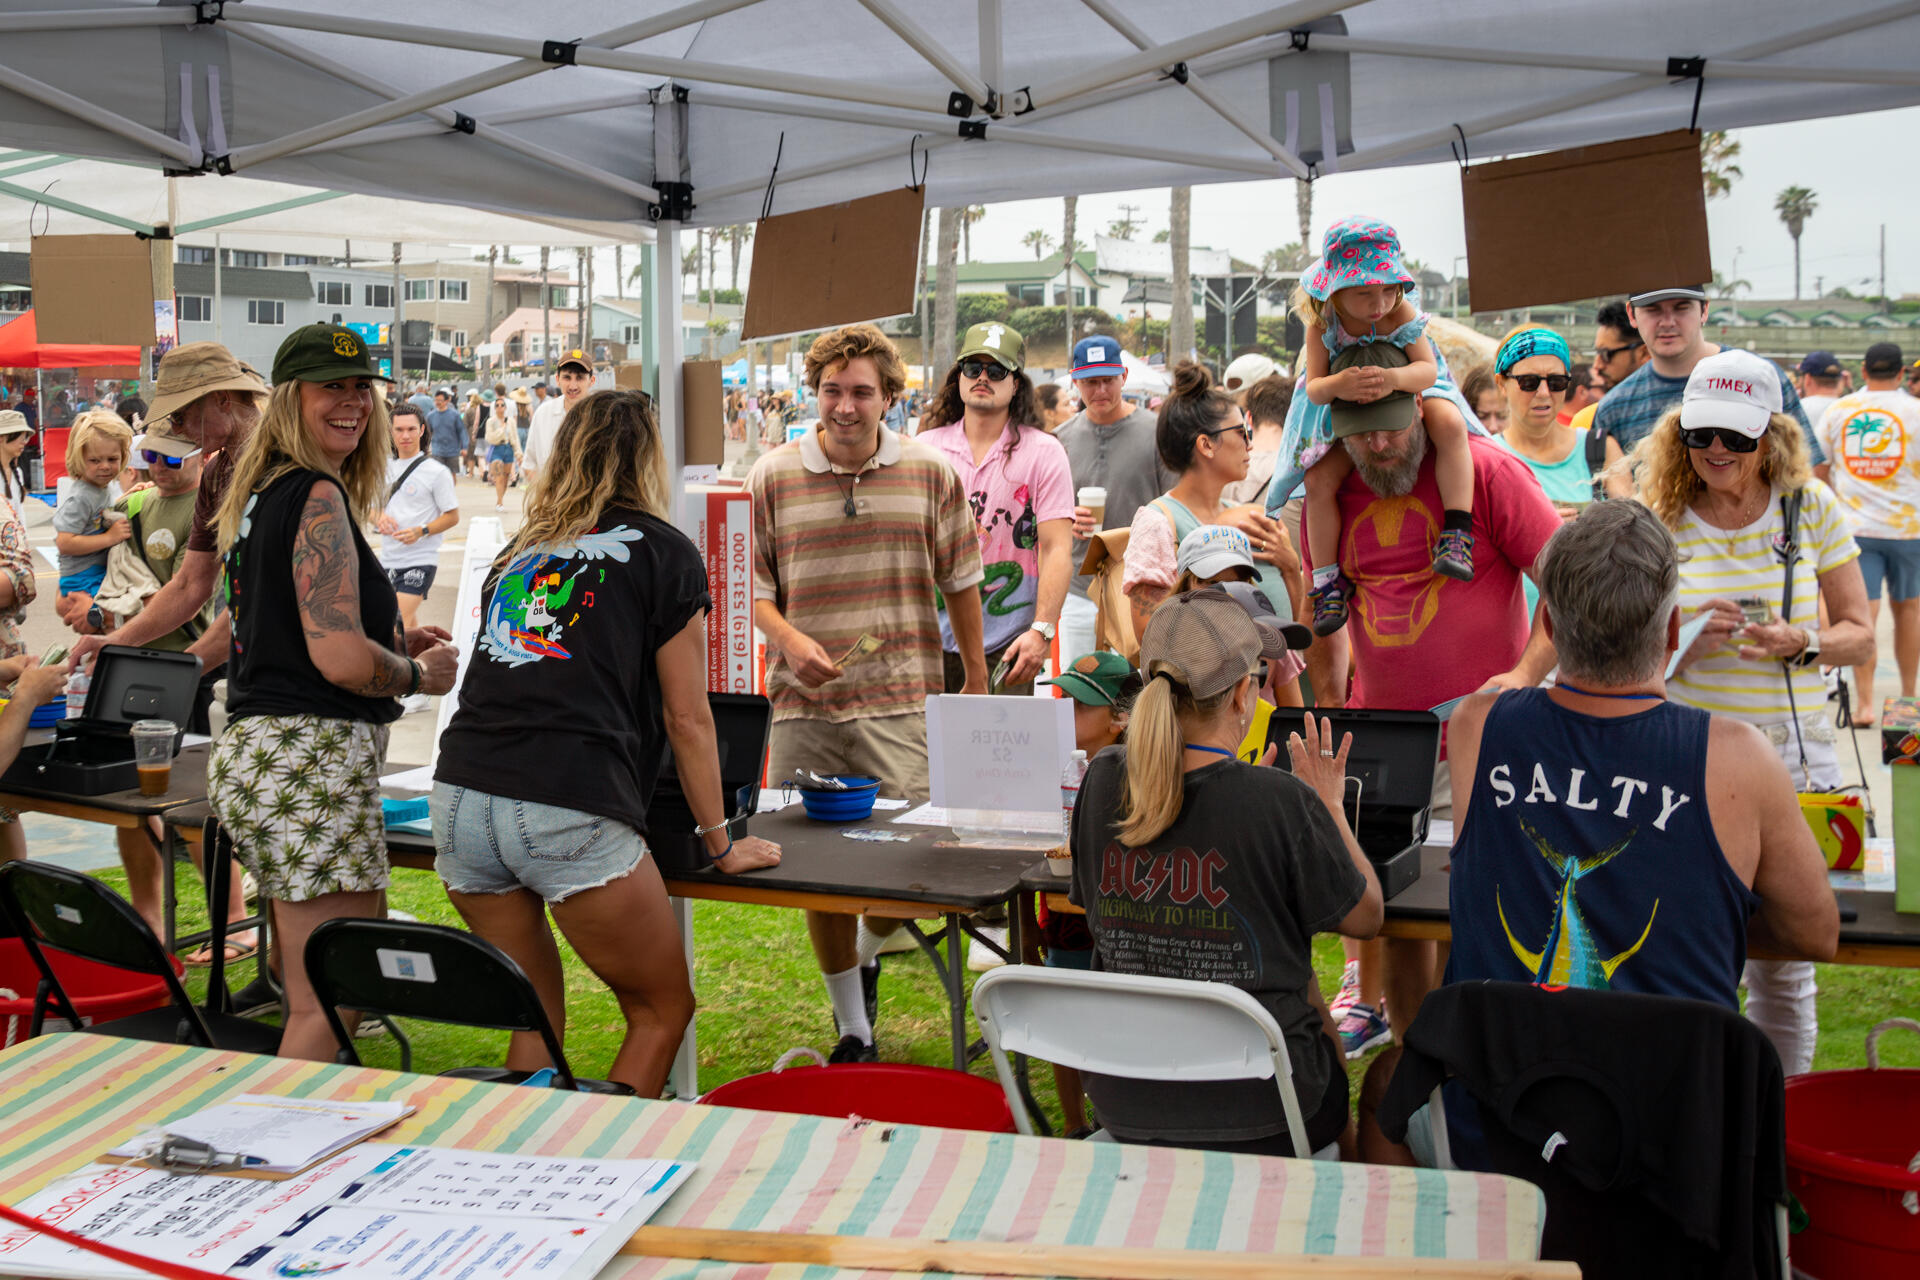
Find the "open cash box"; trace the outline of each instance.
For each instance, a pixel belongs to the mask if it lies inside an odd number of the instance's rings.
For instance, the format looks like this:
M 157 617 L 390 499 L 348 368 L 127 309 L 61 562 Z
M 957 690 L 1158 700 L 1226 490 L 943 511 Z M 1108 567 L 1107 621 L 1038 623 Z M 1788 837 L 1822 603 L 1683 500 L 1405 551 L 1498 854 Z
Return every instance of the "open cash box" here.
M 1420 877 L 1421 849 L 1426 840 L 1443 723 L 1429 711 L 1278 708 L 1271 714 L 1268 741 L 1277 745 L 1276 765 L 1291 769 L 1287 738 L 1301 731 L 1304 715 L 1311 713 L 1332 723 L 1334 747 L 1349 731 L 1354 739 L 1347 760 L 1347 815 L 1361 849 L 1373 864 L 1385 898 L 1391 898 Z
M 137 721 L 162 718 L 182 727 L 189 721 L 201 673 L 201 659 L 189 654 L 121 646 L 107 646 L 97 652 L 82 714 L 55 722 L 53 741 L 28 744 L 0 778 L 0 782 L 90 796 L 133 790 L 139 785 L 130 727 Z M 182 732 L 176 731 L 173 753 L 180 751 Z
M 736 842 L 747 835 L 747 818 L 756 812 L 770 738 L 771 704 L 766 697 L 749 694 L 709 693 L 718 749 L 722 796 L 731 836 Z M 670 745 L 666 746 L 656 784 L 647 808 L 648 846 L 661 868 L 667 872 L 700 870 L 712 866 L 702 839 L 693 835 L 697 822 L 683 792 Z

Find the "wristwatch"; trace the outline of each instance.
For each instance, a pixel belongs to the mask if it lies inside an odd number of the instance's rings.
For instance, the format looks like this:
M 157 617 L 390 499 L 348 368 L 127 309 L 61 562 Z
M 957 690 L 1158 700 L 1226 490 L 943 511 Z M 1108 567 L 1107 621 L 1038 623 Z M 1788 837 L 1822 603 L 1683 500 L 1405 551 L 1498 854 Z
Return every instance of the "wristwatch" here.
M 1805 667 L 1816 665 L 1819 661 L 1821 644 L 1818 631 L 1808 627 L 1805 631 L 1807 641 L 1803 648 L 1789 660 L 1794 666 Z
M 1050 642 L 1055 638 L 1056 630 L 1055 624 L 1036 620 L 1031 624 L 1029 629 L 1040 633 L 1044 639 Z

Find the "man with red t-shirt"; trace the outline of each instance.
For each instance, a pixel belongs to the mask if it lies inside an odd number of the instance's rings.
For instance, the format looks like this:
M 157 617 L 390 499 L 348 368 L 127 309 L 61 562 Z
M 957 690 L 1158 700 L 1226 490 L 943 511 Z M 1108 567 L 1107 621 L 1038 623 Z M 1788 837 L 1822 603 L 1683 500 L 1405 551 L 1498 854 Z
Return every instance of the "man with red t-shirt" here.
M 1538 685 L 1555 665 L 1552 647 L 1542 628 L 1529 622 L 1522 580 L 1562 520 L 1521 458 L 1486 437 L 1469 436 L 1474 471 L 1472 580 L 1462 581 L 1434 574 L 1430 548 L 1444 513 L 1418 395 L 1394 391 L 1366 403 L 1337 400 L 1330 405 L 1331 432 L 1355 467 L 1337 492 L 1342 533 L 1338 564 L 1354 586 L 1349 625 L 1331 637 L 1330 662 L 1315 689 L 1317 705 L 1424 711 L 1488 686 L 1520 688 Z M 1385 996 L 1399 1026 L 1408 1026 L 1424 994 L 1436 984 L 1443 960 L 1433 943 L 1390 939 L 1361 945 L 1361 969 L 1372 970 L 1374 946 L 1384 950 Z M 1334 360 L 1334 371 L 1356 366 L 1397 367 L 1409 363 L 1404 351 L 1386 342 L 1352 347 Z M 1451 817 L 1451 793 L 1444 751 L 1434 788 L 1434 817 Z M 1362 990 L 1375 986 L 1363 972 Z

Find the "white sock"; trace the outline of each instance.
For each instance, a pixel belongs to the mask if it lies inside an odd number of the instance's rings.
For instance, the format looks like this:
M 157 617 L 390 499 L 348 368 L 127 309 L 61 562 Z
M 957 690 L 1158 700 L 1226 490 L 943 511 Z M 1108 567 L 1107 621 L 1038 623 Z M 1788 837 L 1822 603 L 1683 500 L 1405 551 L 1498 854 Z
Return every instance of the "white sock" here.
M 856 945 L 859 962 L 862 967 L 875 963 L 882 947 L 891 939 L 891 934 L 877 934 L 870 929 L 864 916 L 858 918 Z
M 1311 588 L 1317 589 L 1331 585 L 1338 577 L 1340 570 L 1337 564 L 1314 567 L 1311 572 Z
M 859 970 L 858 966 L 840 972 L 823 975 L 841 1036 L 854 1035 L 864 1044 L 873 1043 L 873 1030 L 867 1018 Z

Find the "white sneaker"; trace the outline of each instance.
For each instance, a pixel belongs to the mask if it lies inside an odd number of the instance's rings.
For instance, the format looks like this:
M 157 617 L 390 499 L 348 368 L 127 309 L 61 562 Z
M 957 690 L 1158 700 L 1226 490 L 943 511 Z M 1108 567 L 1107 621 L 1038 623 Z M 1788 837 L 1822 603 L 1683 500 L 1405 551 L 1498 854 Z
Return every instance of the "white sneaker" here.
M 430 696 L 423 693 L 411 694 L 400 699 L 403 710 L 403 715 L 427 710 L 431 704 Z
M 1003 965 L 1006 961 L 976 939 L 969 944 L 967 966 L 971 972 L 983 972 Z M 1009 945 L 1009 929 L 1004 927 L 979 926 L 976 931 L 983 937 L 1005 948 Z

